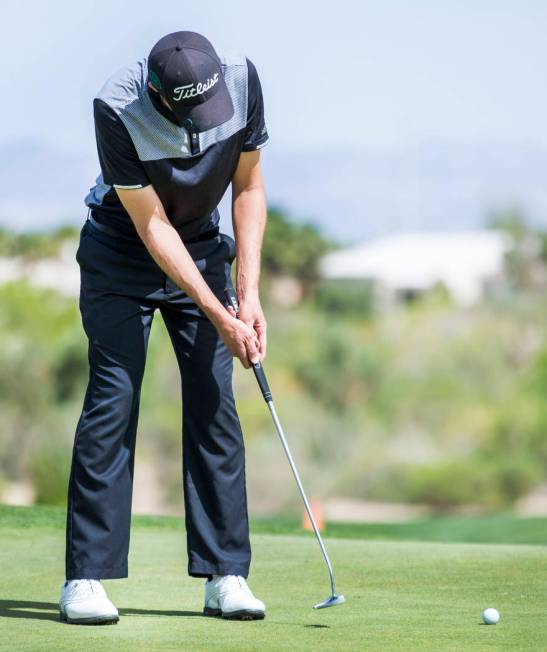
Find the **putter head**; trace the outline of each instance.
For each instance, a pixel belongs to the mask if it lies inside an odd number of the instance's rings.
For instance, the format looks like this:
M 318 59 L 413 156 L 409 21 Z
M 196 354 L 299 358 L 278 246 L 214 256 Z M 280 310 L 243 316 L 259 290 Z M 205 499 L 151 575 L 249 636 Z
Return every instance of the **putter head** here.
M 314 605 L 314 609 L 322 609 L 342 604 L 346 601 L 343 595 L 339 595 L 333 594 L 329 598 L 322 602 Z

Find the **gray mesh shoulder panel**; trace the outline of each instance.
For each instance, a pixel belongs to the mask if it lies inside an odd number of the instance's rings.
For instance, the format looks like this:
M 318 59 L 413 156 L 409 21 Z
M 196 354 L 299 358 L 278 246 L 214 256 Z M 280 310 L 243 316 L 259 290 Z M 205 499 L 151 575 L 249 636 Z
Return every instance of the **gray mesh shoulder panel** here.
M 103 101 L 117 113 L 126 127 L 141 161 L 157 160 L 166 158 L 191 157 L 189 134 L 187 130 L 172 123 L 155 109 L 146 91 L 147 77 L 147 60 L 143 59 L 136 63 L 120 70 L 109 79 L 96 97 Z M 199 134 L 200 151 L 203 151 L 212 145 L 228 138 L 246 126 L 247 118 L 247 66 L 245 56 L 237 54 L 220 56 L 224 76 L 234 107 L 234 115 L 229 121 L 213 129 Z
M 228 122 L 224 123 L 213 129 L 199 134 L 200 151 L 203 151 L 215 143 L 225 140 L 245 127 L 247 120 L 248 90 L 248 70 L 246 60 L 244 56 L 237 54 L 220 56 L 224 76 L 232 101 L 234 108 L 234 115 Z

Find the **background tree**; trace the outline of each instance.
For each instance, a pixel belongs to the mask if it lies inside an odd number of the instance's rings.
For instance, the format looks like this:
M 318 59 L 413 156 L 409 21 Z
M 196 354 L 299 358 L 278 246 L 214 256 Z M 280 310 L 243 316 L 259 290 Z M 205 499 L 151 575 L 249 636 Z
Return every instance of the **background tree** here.
M 308 286 L 318 280 L 318 264 L 320 259 L 329 249 L 333 247 L 333 243 L 324 237 L 316 226 L 309 224 L 298 224 L 290 221 L 280 208 L 270 208 L 268 212 L 268 221 L 265 235 L 262 256 L 264 273 L 274 276 L 292 276 Z

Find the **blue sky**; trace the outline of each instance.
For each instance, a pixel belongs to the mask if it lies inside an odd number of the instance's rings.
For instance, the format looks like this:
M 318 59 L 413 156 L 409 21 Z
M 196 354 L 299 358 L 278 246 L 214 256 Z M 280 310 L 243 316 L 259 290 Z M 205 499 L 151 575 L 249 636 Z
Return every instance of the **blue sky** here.
M 105 80 L 118 68 L 146 55 L 158 38 L 171 31 L 189 29 L 205 33 L 219 49 L 238 49 L 254 61 L 262 80 L 271 143 L 264 151 L 268 198 L 299 219 L 312 219 L 339 238 L 360 238 L 401 229 L 479 227 L 492 207 L 520 204 L 534 222 L 547 225 L 547 129 L 547 86 L 543 77 L 547 53 L 547 0 L 457 0 L 290 1 L 134 0 L 126 2 L 52 0 L 7 3 L 0 29 L 4 95 L 0 108 L 0 165 L 4 186 L 0 199 L 0 223 L 26 229 L 85 218 L 83 199 L 98 171 L 92 116 L 92 99 Z M 225 202 L 222 211 L 225 225 L 230 219 Z
M 362 2 L 285 1 L 265 2 L 244 0 L 187 2 L 183 1 L 71 2 L 55 1 L 10 3 L 2 10 L 2 63 L 4 88 L 11 91 L 0 107 L 0 143 L 20 139 L 41 139 L 77 151 L 93 151 L 91 99 L 104 80 L 117 68 L 146 54 L 160 35 L 179 29 L 192 29 L 206 34 L 217 47 L 238 48 L 255 61 L 263 82 L 272 147 L 287 150 L 349 146 L 389 147 L 425 141 L 496 142 L 547 144 L 545 122 L 547 91 L 543 72 L 547 57 L 547 2 L 389 0 Z

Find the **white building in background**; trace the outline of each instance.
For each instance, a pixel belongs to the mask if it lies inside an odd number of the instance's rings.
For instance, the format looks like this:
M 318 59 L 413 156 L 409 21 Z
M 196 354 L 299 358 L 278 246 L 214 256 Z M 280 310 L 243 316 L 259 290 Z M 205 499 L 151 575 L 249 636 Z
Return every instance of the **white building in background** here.
M 469 232 L 403 233 L 368 242 L 364 244 L 330 253 L 322 259 L 320 269 L 323 279 L 349 279 L 366 281 L 387 300 L 396 300 L 404 297 L 423 294 L 440 284 L 446 287 L 454 301 L 461 305 L 471 305 L 483 298 L 490 288 L 503 281 L 506 255 L 511 248 L 511 239 L 504 233 L 492 230 Z

